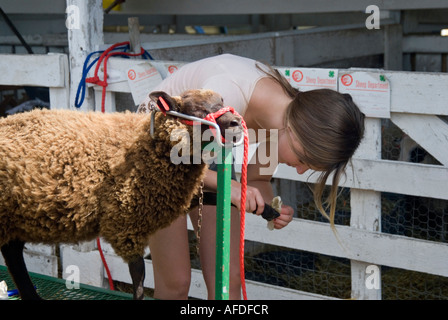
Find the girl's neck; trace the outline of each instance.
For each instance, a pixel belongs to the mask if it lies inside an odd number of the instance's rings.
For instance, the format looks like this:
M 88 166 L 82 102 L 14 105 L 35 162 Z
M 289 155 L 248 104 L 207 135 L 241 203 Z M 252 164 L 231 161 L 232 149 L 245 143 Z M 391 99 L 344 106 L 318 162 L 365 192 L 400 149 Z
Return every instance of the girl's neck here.
M 255 130 L 264 129 L 268 130 L 275 129 L 280 130 L 284 128 L 285 113 L 292 100 L 278 83 L 267 77 L 266 77 L 259 80 L 256 85 L 252 95 L 245 115 L 245 119 L 248 127 Z

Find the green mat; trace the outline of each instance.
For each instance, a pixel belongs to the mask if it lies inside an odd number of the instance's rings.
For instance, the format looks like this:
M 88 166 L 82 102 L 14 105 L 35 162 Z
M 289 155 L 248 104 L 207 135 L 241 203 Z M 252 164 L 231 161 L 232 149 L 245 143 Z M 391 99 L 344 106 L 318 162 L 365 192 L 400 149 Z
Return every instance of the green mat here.
M 80 284 L 78 289 L 67 289 L 65 280 L 29 272 L 30 276 L 37 289 L 38 294 L 45 300 L 132 300 L 132 294 L 109 290 L 84 284 Z M 15 286 L 5 266 L 0 266 L 0 282 L 4 280 L 7 284 L 9 290 L 15 289 Z M 18 295 L 9 298 L 15 300 L 19 299 Z

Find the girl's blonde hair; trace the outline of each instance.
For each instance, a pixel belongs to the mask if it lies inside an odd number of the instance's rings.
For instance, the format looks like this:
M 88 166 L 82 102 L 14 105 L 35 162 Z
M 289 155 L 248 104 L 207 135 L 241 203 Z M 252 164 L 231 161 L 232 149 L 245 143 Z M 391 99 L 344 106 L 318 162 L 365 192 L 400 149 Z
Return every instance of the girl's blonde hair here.
M 300 160 L 322 172 L 313 190 L 314 200 L 319 210 L 330 222 L 333 229 L 334 224 L 338 186 L 341 178 L 345 173 L 345 168 L 359 145 L 364 133 L 364 115 L 356 105 L 349 94 L 342 94 L 336 91 L 327 89 L 321 89 L 302 92 L 295 88 L 276 70 L 269 66 L 267 68 L 257 65 L 258 68 L 282 86 L 283 90 L 293 99 L 287 108 L 284 120 L 285 128 L 289 128 L 295 137 L 303 147 L 303 152 L 292 148 Z M 328 196 L 324 202 L 322 201 L 327 180 L 333 172 L 331 188 Z

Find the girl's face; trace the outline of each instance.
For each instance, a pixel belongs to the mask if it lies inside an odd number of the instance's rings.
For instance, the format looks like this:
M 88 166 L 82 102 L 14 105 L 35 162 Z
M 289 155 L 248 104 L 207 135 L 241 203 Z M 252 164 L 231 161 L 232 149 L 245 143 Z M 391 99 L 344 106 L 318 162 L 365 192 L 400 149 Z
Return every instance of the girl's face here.
M 304 174 L 307 170 L 311 169 L 311 166 L 305 163 L 300 159 L 299 159 L 294 151 L 291 147 L 291 142 L 293 147 L 293 148 L 303 153 L 303 148 L 299 141 L 292 135 L 289 128 L 286 128 L 279 133 L 278 144 L 278 159 L 280 163 L 284 163 L 291 167 L 295 167 L 298 174 Z

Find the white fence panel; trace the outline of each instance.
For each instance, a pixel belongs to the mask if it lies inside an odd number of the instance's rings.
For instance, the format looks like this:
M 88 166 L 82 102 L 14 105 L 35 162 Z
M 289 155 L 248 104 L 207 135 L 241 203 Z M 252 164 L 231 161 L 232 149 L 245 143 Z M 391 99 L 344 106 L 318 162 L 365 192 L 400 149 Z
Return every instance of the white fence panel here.
M 448 141 L 448 127 L 447 123 L 438 117 L 433 115 L 400 114 L 391 114 L 391 121 L 395 124 L 407 134 L 412 137 L 415 142 L 416 142 L 431 154 L 436 159 L 445 166 L 448 166 L 448 148 L 441 148 L 441 146 L 446 145 Z
M 246 239 L 258 242 L 327 255 L 352 259 L 352 296 L 359 299 L 364 298 L 376 299 L 381 298 L 380 291 L 368 292 L 365 287 L 365 268 L 371 264 L 387 266 L 448 277 L 448 244 L 389 234 L 382 233 L 378 221 L 381 217 L 379 192 L 386 192 L 448 200 L 447 182 L 448 178 L 448 124 L 439 117 L 448 115 L 448 75 L 411 72 L 396 72 L 380 70 L 367 70 L 371 72 L 380 72 L 386 76 L 391 85 L 391 120 L 407 134 L 440 161 L 443 165 L 429 165 L 379 159 L 381 135 L 379 119 L 367 119 L 366 136 L 347 171 L 346 178 L 341 185 L 352 189 L 351 204 L 352 214 L 350 226 L 336 226 L 336 235 L 332 233 L 329 224 L 301 219 L 294 219 L 286 229 L 268 232 L 265 221 L 253 215 L 247 215 Z M 55 100 L 58 107 L 68 107 L 68 64 L 66 55 L 55 54 L 43 56 L 22 56 L 4 55 L 0 61 L 0 84 L 50 86 L 52 107 Z M 86 271 L 92 266 L 96 266 L 85 281 L 102 285 L 104 275 L 95 249 L 79 250 L 70 246 L 61 246 L 62 269 L 71 264 L 83 264 Z M 323 299 L 332 298 L 249 281 L 248 291 L 250 299 Z M 106 257 L 114 279 L 130 283 L 127 266 L 105 245 Z M 310 174 L 298 175 L 294 169 L 280 164 L 276 171 L 274 178 L 312 182 L 316 178 Z M 206 298 L 205 288 L 200 270 L 193 270 L 190 296 Z M 124 73 L 131 65 L 142 61 L 111 58 L 109 69 Z M 108 98 L 114 100 L 114 92 L 130 92 L 126 80 L 108 86 Z M 152 62 L 161 73 L 165 74 L 168 66 L 176 63 L 165 61 Z M 147 261 L 147 286 L 154 287 L 151 262 Z M 11 72 L 16 72 L 13 78 L 6 76 Z M 340 75 L 349 70 L 339 70 Z M 100 88 L 94 88 L 98 96 Z M 26 66 L 33 65 L 30 71 Z
M 67 109 L 68 105 L 69 93 L 68 89 L 69 81 L 69 71 L 67 54 L 30 55 L 2 54 L 0 61 L 0 85 L 23 86 L 50 87 L 50 98 L 51 108 L 58 109 Z
M 448 200 L 448 193 L 446 188 L 448 176 L 448 168 L 434 165 L 427 165 L 394 161 L 384 160 L 352 159 L 353 165 L 347 165 L 346 179 L 342 179 L 342 183 L 340 185 L 344 187 L 396 193 Z M 280 164 L 277 171 L 273 177 L 292 180 L 315 183 L 317 176 L 312 176 L 312 173 L 306 173 L 300 176 L 296 172 L 294 168 L 287 167 L 286 165 Z
M 23 86 L 49 87 L 51 108 L 56 109 L 64 109 L 68 108 L 69 97 L 68 84 L 69 74 L 68 59 L 65 54 L 29 55 L 3 54 L 0 57 L 0 85 Z M 26 244 L 25 253 L 25 260 L 30 271 L 56 277 L 58 276 L 58 257 L 56 253 L 56 246 Z M 4 265 L 3 257 L 0 256 L 0 264 Z

